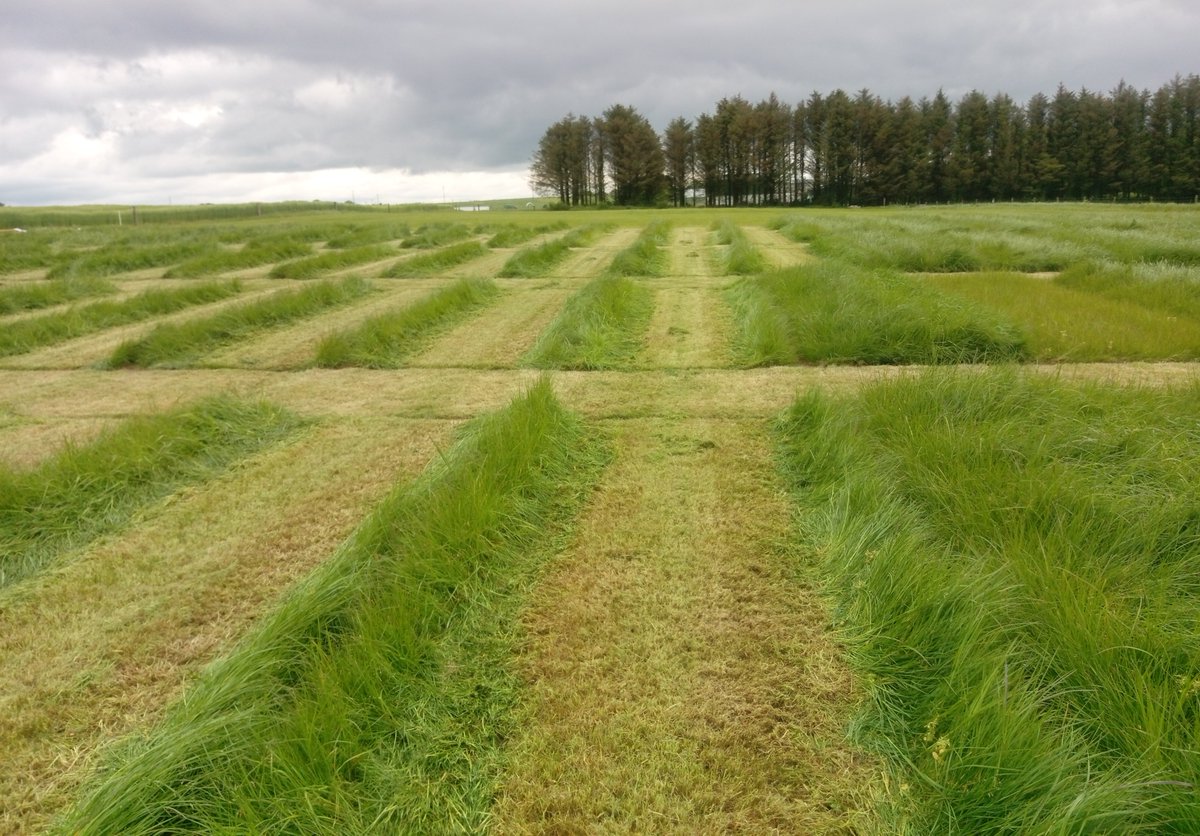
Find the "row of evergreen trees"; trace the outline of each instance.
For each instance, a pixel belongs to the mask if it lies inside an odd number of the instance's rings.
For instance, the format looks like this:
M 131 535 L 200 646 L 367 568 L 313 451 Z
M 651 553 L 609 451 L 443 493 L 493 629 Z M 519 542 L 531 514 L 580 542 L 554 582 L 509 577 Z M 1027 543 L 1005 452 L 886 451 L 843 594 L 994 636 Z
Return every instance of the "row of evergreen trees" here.
M 786 204 L 850 205 L 1005 200 L 1137 200 L 1196 201 L 1200 195 L 1200 75 L 1175 78 L 1152 93 L 1121 83 L 1108 94 L 1059 87 L 1053 97 L 1038 93 L 1022 106 L 1003 93 L 990 97 L 973 90 L 954 103 L 941 91 L 931 98 L 885 101 L 865 89 L 853 96 L 839 90 L 791 105 L 773 95 L 755 104 L 739 96 L 720 100 L 711 114 L 672 120 L 660 137 L 635 108 L 617 104 L 596 118 L 570 115 L 549 127 L 539 143 L 531 167 L 531 185 L 539 193 L 557 196 L 564 204 L 646 204 L 665 201 L 680 205 L 701 200 L 709 205 Z

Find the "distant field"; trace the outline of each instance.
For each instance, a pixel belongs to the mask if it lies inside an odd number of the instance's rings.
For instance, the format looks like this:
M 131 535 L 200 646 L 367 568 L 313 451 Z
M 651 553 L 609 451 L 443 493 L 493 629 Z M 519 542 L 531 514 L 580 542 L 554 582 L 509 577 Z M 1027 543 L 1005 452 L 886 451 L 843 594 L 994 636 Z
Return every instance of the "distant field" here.
M 251 206 L 3 211 L 30 231 L 0 236 L 0 746 L 0 832 L 897 832 L 1200 832 L 1200 528 L 1196 511 L 1200 481 L 1200 210 L 1193 206 L 992 205 L 874 210 L 716 209 L 545 212 L 500 202 L 484 213 L 413 207 Z

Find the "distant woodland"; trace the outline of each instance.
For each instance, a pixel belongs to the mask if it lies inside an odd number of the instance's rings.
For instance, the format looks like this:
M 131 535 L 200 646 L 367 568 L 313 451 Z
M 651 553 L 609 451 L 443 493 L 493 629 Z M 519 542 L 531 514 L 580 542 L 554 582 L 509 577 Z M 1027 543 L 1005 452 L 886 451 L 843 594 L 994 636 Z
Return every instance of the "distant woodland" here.
M 886 101 L 864 89 L 853 95 L 838 90 L 791 105 L 773 94 L 755 104 L 740 96 L 719 100 L 712 113 L 672 119 L 660 136 L 634 107 L 616 104 L 597 117 L 568 115 L 545 130 L 531 164 L 531 184 L 538 193 L 557 197 L 563 204 L 851 205 L 1042 200 L 1198 201 L 1200 194 L 1200 76 L 1177 77 L 1151 93 L 1122 83 L 1108 94 L 1059 87 L 1052 97 L 1039 93 L 1021 105 L 1003 92 L 990 97 L 975 90 L 953 102 L 941 90 L 931 98 Z

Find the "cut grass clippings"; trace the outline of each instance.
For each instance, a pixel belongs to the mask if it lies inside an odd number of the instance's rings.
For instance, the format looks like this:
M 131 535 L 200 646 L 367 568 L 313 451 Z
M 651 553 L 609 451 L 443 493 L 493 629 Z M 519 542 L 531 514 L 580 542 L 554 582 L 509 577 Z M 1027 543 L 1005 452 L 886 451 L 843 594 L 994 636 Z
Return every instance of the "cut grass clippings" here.
M 358 276 L 337 281 L 326 280 L 296 290 L 280 291 L 262 299 L 223 310 L 209 317 L 161 325 L 143 337 L 122 343 L 107 360 L 107 367 L 139 366 L 146 367 L 163 364 L 184 365 L 208 351 L 266 328 L 278 327 L 360 298 L 372 290 L 371 284 Z
M 71 446 L 33 471 L 13 471 L 0 467 L 0 588 L 32 575 L 64 553 L 125 524 L 137 510 L 183 485 L 211 476 L 236 459 L 287 436 L 301 426 L 297 418 L 273 406 L 218 397 L 170 413 L 132 419 L 84 446 Z
M 568 300 L 562 311 L 544 332 L 523 359 L 523 364 L 544 369 L 613 369 L 627 366 L 640 349 L 653 309 L 653 295 L 645 285 L 625 277 L 607 276 L 592 281 Z
M 473 311 L 489 303 L 500 291 L 492 280 L 476 279 L 463 279 L 424 298 L 409 306 L 371 318 L 352 330 L 333 333 L 324 338 L 317 348 L 316 361 L 320 367 L 341 367 L 358 366 L 374 368 L 395 368 L 406 358 L 424 346 L 433 335 L 451 326 Z
M 806 536 L 824 559 L 836 612 L 868 697 L 854 736 L 889 762 L 892 774 L 879 810 L 882 833 L 1192 833 L 1200 831 L 1200 636 L 1195 613 L 1200 606 L 1200 454 L 1200 388 L 1158 391 L 1067 384 L 1006 369 L 964 374 L 942 370 L 873 386 L 852 397 L 804 396 L 789 412 L 781 430 L 784 457 L 806 521 Z
M 446 247 L 440 250 L 399 261 L 383 273 L 382 277 L 391 278 L 414 277 L 431 275 L 482 256 L 487 252 L 483 244 L 476 241 L 468 241 Z
M 224 282 L 209 282 L 177 288 L 152 289 L 120 301 L 101 301 L 8 323 L 0 331 L 0 357 L 20 354 L 106 329 L 137 322 L 182 310 L 192 306 L 219 301 L 241 292 L 242 286 L 235 280 Z
M 520 685 L 510 666 L 518 639 L 516 619 L 531 579 L 561 541 L 568 523 L 585 499 L 607 454 L 596 434 L 561 408 L 544 380 L 505 409 L 475 421 L 460 441 L 415 484 L 395 491 L 321 569 L 308 578 L 232 655 L 211 667 L 148 739 L 127 743 L 62 826 L 63 831 L 118 833 L 183 832 L 426 833 L 477 832 L 486 827 L 504 760 L 503 743 L 512 733 Z
M 1028 357 L 1023 333 L 999 314 L 979 305 L 940 292 L 918 280 L 900 274 L 863 271 L 844 264 L 827 261 L 740 280 L 728 291 L 737 326 L 736 351 L 740 362 L 748 366 L 777 365 L 802 363 L 899 364 L 941 364 L 1020 360 Z

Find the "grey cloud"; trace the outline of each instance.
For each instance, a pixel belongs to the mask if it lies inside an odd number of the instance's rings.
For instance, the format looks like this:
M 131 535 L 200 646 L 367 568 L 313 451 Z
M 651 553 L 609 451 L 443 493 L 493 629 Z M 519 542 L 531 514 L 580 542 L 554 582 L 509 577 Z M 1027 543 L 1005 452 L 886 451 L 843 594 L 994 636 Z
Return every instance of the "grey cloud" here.
M 1009 93 L 1019 100 L 1059 84 L 1108 90 L 1123 78 L 1138 87 L 1156 86 L 1177 73 L 1194 72 L 1192 34 L 1200 29 L 1200 9 L 1179 0 L 1108 2 L 1017 0 L 978 2 L 855 0 L 835 4 L 778 0 L 663 0 L 466 2 L 258 0 L 232 4 L 210 0 L 112 0 L 48 0 L 7 10 L 0 34 L 0 145 L 10 165 L 43 153 L 56 133 L 72 128 L 92 137 L 111 135 L 128 171 L 152 178 L 209 172 L 300 171 L 349 166 L 427 171 L 492 169 L 524 164 L 545 126 L 570 111 L 592 115 L 616 101 L 635 105 L 660 127 L 675 115 L 696 116 L 727 94 L 759 99 L 773 90 L 790 102 L 821 90 L 867 88 L 887 98 L 931 95 L 940 87 L 953 97 L 974 89 Z

